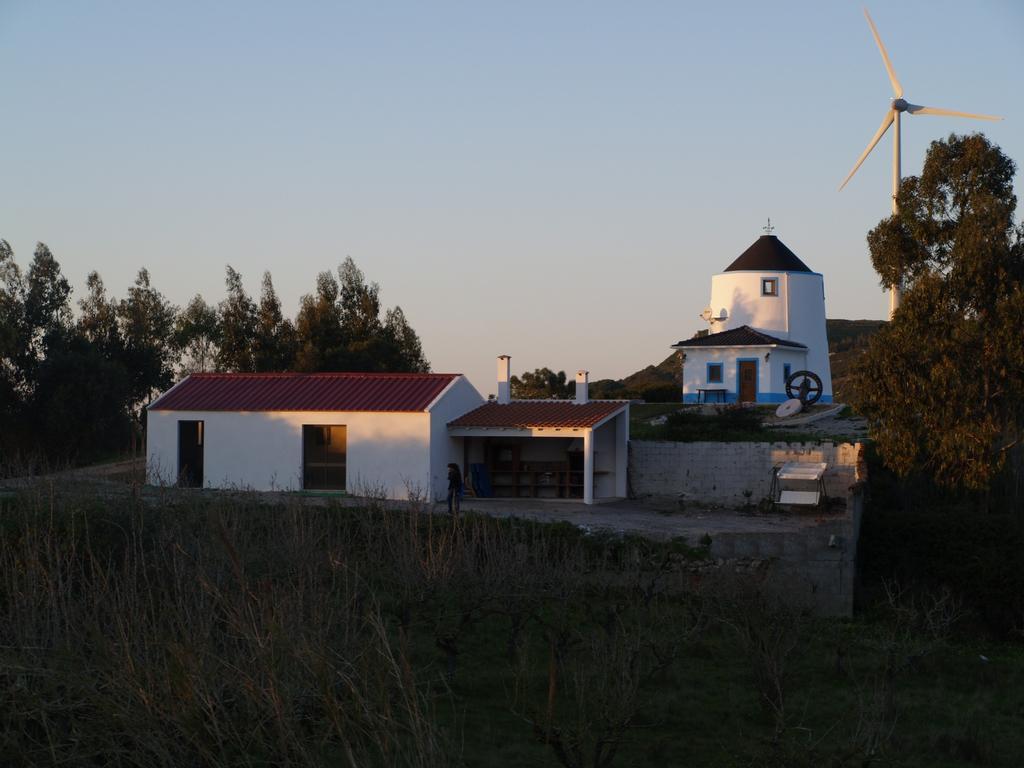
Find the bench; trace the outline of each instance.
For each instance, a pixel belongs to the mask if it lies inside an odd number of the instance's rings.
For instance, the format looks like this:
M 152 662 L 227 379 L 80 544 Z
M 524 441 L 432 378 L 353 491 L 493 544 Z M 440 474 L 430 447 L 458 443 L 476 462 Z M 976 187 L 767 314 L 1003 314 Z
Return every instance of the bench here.
M 820 499 L 820 492 L 816 491 L 783 490 L 780 494 L 779 499 L 776 503 L 782 505 L 797 505 L 818 506 Z
M 823 462 L 787 462 L 774 470 L 770 495 L 776 505 L 809 506 L 818 506 L 825 497 L 824 474 L 828 465 Z
M 725 403 L 727 390 L 724 388 L 698 388 L 698 403 L 707 403 L 709 394 L 714 394 L 717 402 Z

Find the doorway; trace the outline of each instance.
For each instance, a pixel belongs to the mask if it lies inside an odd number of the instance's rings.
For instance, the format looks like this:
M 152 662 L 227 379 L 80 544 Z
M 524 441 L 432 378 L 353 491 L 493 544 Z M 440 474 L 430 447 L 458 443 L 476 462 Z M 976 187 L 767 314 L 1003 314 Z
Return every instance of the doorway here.
M 186 421 L 178 421 L 178 486 L 198 488 L 203 486 L 204 440 L 204 421 Z
M 753 360 L 743 360 L 738 362 L 739 391 L 738 398 L 740 402 L 755 402 L 757 398 L 757 362 Z

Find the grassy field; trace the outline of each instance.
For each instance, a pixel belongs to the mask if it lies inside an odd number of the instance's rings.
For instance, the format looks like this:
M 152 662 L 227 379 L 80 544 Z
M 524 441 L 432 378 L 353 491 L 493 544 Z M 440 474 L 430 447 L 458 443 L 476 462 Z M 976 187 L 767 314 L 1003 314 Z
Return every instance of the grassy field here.
M 0 760 L 4 765 L 689 766 L 1017 766 L 1024 747 L 1024 656 L 1019 645 L 960 634 L 962 606 L 950 592 L 896 593 L 857 620 L 817 620 L 783 600 L 787 585 L 714 570 L 701 547 L 586 535 L 572 527 L 470 517 L 455 521 L 369 502 L 365 509 L 261 505 L 255 497 L 171 493 L 156 503 L 129 496 L 106 497 L 64 489 L 23 492 L 0 501 Z

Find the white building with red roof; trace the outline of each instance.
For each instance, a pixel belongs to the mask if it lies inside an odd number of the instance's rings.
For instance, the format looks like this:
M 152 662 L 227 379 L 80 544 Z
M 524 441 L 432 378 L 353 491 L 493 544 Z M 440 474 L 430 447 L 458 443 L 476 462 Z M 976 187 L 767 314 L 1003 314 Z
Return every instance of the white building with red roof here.
M 487 403 L 462 374 L 320 373 L 192 374 L 159 397 L 147 408 L 147 478 L 151 484 L 208 488 L 373 493 L 401 500 L 413 494 L 440 501 L 448 493 L 447 465 L 454 462 L 471 481 L 471 491 L 482 497 L 576 499 L 586 503 L 627 496 L 628 401 L 589 401 L 587 373 L 578 373 L 576 400 L 511 400 L 509 357 L 499 357 L 498 398 Z
M 485 496 L 578 500 L 588 503 L 626 497 L 629 429 L 629 402 L 622 400 L 589 400 L 589 372 L 577 371 L 575 400 L 512 400 L 510 388 L 510 357 L 498 357 L 497 398 L 468 412 L 449 423 L 448 434 L 461 440 L 464 466 L 469 466 L 474 487 Z
M 277 490 L 344 491 L 356 494 L 380 492 L 391 498 L 405 498 L 412 492 L 431 498 L 443 497 L 447 489 L 447 463 L 461 460 L 460 443 L 448 435 L 447 422 L 482 404 L 484 399 L 462 374 L 321 373 L 236 374 L 192 374 L 165 393 L 147 408 L 147 474 L 149 483 L 199 487 Z

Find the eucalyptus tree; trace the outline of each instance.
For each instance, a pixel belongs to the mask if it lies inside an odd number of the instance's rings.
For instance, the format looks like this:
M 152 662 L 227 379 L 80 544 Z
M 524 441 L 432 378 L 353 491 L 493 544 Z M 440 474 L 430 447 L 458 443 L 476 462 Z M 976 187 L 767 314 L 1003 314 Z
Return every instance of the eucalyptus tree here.
M 240 273 L 228 265 L 226 269 L 226 281 L 227 297 L 220 303 L 218 312 L 219 324 L 219 347 L 217 355 L 217 365 L 220 370 L 236 372 L 249 372 L 254 370 L 253 345 L 257 324 L 255 304 L 245 291 Z
M 1024 227 L 1015 223 L 1014 162 L 984 136 L 977 134 L 932 142 L 921 175 L 904 179 L 899 192 L 899 213 L 881 222 L 867 235 L 872 261 L 885 286 L 902 276 L 905 287 L 904 300 L 893 320 L 872 339 L 856 370 L 854 405 L 870 420 L 873 436 L 885 461 L 902 475 L 920 470 L 949 488 L 988 489 L 1010 459 L 1009 474 L 1015 476 L 1018 494 L 1021 486 L 1021 441 L 1024 434 L 1024 249 Z
M 182 375 L 214 371 L 219 347 L 220 331 L 217 308 L 207 303 L 198 293 L 192 298 L 187 306 L 176 317 L 174 331 L 174 342 L 179 354 L 178 365 L 178 373 Z
M 280 301 L 274 289 L 271 275 L 268 271 L 263 274 L 261 297 L 256 312 L 255 336 L 253 343 L 253 361 L 255 371 L 287 371 L 294 365 L 297 343 L 295 327 L 283 314 Z

